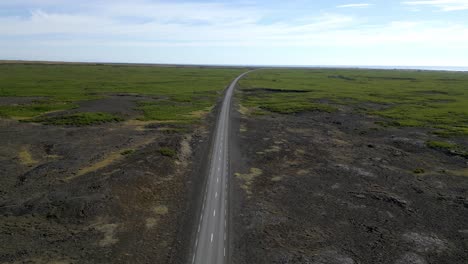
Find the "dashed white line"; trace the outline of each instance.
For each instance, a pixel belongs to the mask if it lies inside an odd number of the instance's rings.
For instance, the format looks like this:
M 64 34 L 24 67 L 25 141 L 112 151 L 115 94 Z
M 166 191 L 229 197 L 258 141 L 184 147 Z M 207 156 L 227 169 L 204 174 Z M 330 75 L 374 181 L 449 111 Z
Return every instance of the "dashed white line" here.
M 211 244 L 213 241 L 213 233 L 211 233 Z
M 224 248 L 224 258 L 226 255 L 226 248 Z
M 217 177 L 217 184 L 219 181 L 219 177 Z
M 216 199 L 218 194 L 218 193 L 216 191 L 215 196 Z
M 194 254 L 192 259 L 192 263 L 194 263 L 195 259 L 195 254 Z
M 216 210 L 213 211 L 213 216 L 217 215 L 216 214 Z

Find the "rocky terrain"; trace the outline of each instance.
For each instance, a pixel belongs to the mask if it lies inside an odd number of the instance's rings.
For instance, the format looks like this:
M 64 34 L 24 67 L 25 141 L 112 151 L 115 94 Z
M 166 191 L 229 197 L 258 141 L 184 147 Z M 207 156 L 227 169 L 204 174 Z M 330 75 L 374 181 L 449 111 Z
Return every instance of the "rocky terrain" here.
M 245 107 L 237 106 L 240 111 L 234 121 L 233 142 L 233 156 L 239 160 L 233 162 L 236 185 L 232 187 L 234 206 L 232 214 L 234 231 L 232 259 L 233 263 L 318 263 L 337 264 L 370 263 L 409 264 L 442 263 L 465 263 L 468 258 L 468 168 L 468 160 L 464 157 L 428 147 L 426 142 L 436 137 L 423 128 L 385 127 L 378 125 L 382 118 L 359 113 L 346 106 L 338 106 L 339 112 L 308 111 L 294 114 L 279 114 L 271 113 L 260 115 L 247 111 Z M 454 138 L 463 146 L 468 146 L 466 137 Z
M 127 117 L 130 121 L 99 124 L 88 126 L 57 126 L 26 123 L 8 119 L 0 119 L 0 235 L 0 263 L 183 263 L 190 245 L 190 236 L 198 194 L 196 190 L 200 188 L 203 182 L 200 164 L 204 163 L 203 158 L 208 145 L 210 125 L 213 118 L 213 113 L 203 121 L 192 125 L 177 125 L 168 123 L 132 121 L 131 117 L 137 114 L 134 109 L 139 98 L 130 96 L 111 96 L 101 100 L 85 102 L 72 112 L 107 111 Z M 2 103 L 14 103 L 11 98 Z M 49 115 L 61 115 L 56 112 Z

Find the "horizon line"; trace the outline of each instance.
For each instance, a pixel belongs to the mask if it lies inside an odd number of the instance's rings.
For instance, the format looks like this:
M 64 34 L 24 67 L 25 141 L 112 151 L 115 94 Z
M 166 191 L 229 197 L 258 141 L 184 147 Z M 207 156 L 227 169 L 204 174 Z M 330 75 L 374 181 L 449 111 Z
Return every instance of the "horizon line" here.
M 455 71 L 468 72 L 468 66 L 459 66 L 437 65 L 426 66 L 418 65 L 367 65 L 361 64 L 351 65 L 341 64 L 335 65 L 331 64 L 315 65 L 289 65 L 257 64 L 212 64 L 182 63 L 150 63 L 140 62 L 116 62 L 94 61 L 73 61 L 51 60 L 30 60 L 0 59 L 0 64 L 42 64 L 59 65 L 64 64 L 87 65 L 91 64 L 100 65 L 123 65 L 146 66 L 184 67 L 222 67 L 245 68 L 282 68 L 311 69 L 318 68 L 341 69 L 375 69 L 398 70 L 411 70 L 444 71 Z

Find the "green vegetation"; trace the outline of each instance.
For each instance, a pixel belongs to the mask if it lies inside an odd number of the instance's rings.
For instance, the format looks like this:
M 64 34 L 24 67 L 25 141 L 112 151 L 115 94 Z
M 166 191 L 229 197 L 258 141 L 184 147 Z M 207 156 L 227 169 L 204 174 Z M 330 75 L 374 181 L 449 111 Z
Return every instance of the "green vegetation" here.
M 468 135 L 468 92 L 466 84 L 468 83 L 468 73 L 457 72 L 384 70 L 324 69 L 307 70 L 299 69 L 270 69 L 253 72 L 240 82 L 243 91 L 242 95 L 242 104 L 247 107 L 261 109 L 281 113 L 294 113 L 304 111 L 317 110 L 330 112 L 334 110 L 334 106 L 345 105 L 351 106 L 357 111 L 384 117 L 391 120 L 384 125 L 401 126 L 412 126 L 433 128 L 436 134 L 443 136 Z
M 140 119 L 147 120 L 164 120 L 188 122 L 197 120 L 202 116 L 197 112 L 209 110 L 219 96 L 219 92 L 227 86 L 231 80 L 244 71 L 243 69 L 202 68 L 190 67 L 185 68 L 120 65 L 56 65 L 34 64 L 0 64 L 0 97 L 38 97 L 41 101 L 25 104 L 0 106 L 0 117 L 20 118 L 20 119 L 37 117 L 47 112 L 77 108 L 76 102 L 86 100 L 98 99 L 110 94 L 138 94 L 152 96 L 160 99 L 159 101 L 143 102 L 139 107 L 145 113 Z
M 164 156 L 171 157 L 175 157 L 176 155 L 176 151 L 170 148 L 166 147 L 163 147 L 159 149 L 160 154 Z
M 425 170 L 421 168 L 416 168 L 418 169 L 414 169 L 413 172 L 415 174 L 421 174 L 425 173 Z
M 123 119 L 117 116 L 110 114 L 97 112 L 93 113 L 89 112 L 85 112 L 83 113 L 79 113 L 68 115 L 52 117 L 40 117 L 32 119 L 28 119 L 24 121 L 26 121 L 42 123 L 48 125 L 74 126 L 82 126 L 98 124 L 112 122 L 116 122 L 123 121 Z
M 274 112 L 285 114 L 298 113 L 304 111 L 322 111 L 331 112 L 336 111 L 336 108 L 325 104 L 315 103 L 311 101 L 306 100 L 299 96 L 295 97 L 291 96 L 279 95 L 264 97 L 251 97 L 249 101 L 246 105 L 251 106 L 261 105 L 261 109 L 264 109 L 269 111 Z M 257 110 L 252 113 L 259 116 L 265 113 Z
M 133 149 L 129 149 L 122 151 L 120 154 L 124 156 L 129 155 L 135 152 L 135 150 Z
M 64 102 L 35 102 L 25 105 L 8 105 L 0 106 L 0 117 L 10 117 L 18 119 L 22 119 L 30 117 L 38 116 L 42 114 L 56 111 L 63 110 L 71 109 L 77 107 L 76 105 L 70 103 Z
M 197 116 L 196 112 L 199 111 L 207 111 L 207 112 L 211 109 L 211 105 L 214 103 L 215 99 L 211 100 L 195 100 L 192 102 L 177 102 L 169 100 L 160 101 L 156 102 L 141 102 L 139 109 L 143 110 L 144 114 L 141 120 L 146 121 L 152 120 L 171 121 L 185 121 L 187 122 L 195 119 Z
M 439 141 L 429 141 L 425 143 L 428 147 L 444 151 L 450 154 L 455 155 L 456 155 L 468 158 L 468 150 L 466 150 L 463 146 L 447 142 Z
M 445 149 L 454 149 L 458 146 L 456 144 L 448 143 L 449 142 L 433 141 L 429 141 L 426 143 L 428 147 L 434 148 Z

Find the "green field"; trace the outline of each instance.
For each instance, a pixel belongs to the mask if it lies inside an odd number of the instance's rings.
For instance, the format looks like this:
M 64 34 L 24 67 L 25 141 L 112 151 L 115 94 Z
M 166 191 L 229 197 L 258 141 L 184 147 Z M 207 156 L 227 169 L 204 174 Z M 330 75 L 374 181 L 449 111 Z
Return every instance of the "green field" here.
M 221 91 L 238 75 L 245 70 L 242 69 L 202 68 L 192 67 L 188 68 L 117 65 L 56 65 L 34 64 L 1 64 L 0 69 L 0 97 L 38 97 L 31 102 L 8 105 L 0 105 L 0 117 L 21 119 L 28 121 L 42 121 L 52 124 L 72 124 L 75 119 L 81 125 L 120 120 L 119 117 L 105 116 L 101 113 L 96 113 L 51 119 L 40 117 L 46 113 L 76 108 L 78 102 L 82 101 L 99 99 L 111 94 L 138 94 L 156 97 L 158 100 L 141 101 L 137 107 L 142 111 L 141 120 L 159 120 L 181 122 L 191 122 L 200 118 L 200 112 L 208 112 L 219 97 Z
M 287 114 L 315 110 L 333 112 L 341 105 L 353 106 L 354 111 L 385 117 L 387 121 L 380 123 L 385 126 L 408 126 L 433 128 L 434 133 L 444 136 L 468 135 L 468 73 L 458 72 L 385 70 L 347 70 L 319 69 L 313 70 L 291 69 L 267 69 L 254 72 L 240 82 L 243 91 L 242 95 L 242 104 L 246 107 L 253 109 L 251 113 L 260 114 L 274 112 Z

